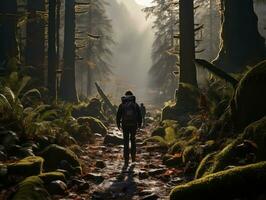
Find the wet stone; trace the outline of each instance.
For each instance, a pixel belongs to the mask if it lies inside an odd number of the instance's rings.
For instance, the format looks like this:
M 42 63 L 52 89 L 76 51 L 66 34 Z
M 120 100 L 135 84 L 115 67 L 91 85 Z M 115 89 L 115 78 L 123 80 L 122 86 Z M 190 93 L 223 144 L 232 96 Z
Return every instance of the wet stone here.
M 151 194 L 146 196 L 145 195 L 142 199 L 141 197 L 141 200 L 155 200 L 159 199 L 159 196 L 155 194 Z
M 106 167 L 106 164 L 102 161 L 97 161 L 95 165 L 96 167 L 102 169 Z
M 140 171 L 139 174 L 139 179 L 142 180 L 147 179 L 149 177 L 149 173 L 144 171 Z
M 150 172 L 148 172 L 150 176 L 155 176 L 160 175 L 164 173 L 165 173 L 166 169 L 162 168 L 158 169 L 152 169 L 148 171 Z
M 93 173 L 89 173 L 87 174 L 83 177 L 84 179 L 92 182 L 96 184 L 99 184 L 103 182 L 104 181 L 104 177 L 100 174 Z
M 48 184 L 47 189 L 49 193 L 49 194 L 54 195 L 62 195 L 66 194 L 67 190 L 67 186 L 63 181 L 57 180 L 56 181 L 52 181 L 52 182 Z
M 104 144 L 107 145 L 122 145 L 123 143 L 123 138 L 113 134 L 107 134 L 104 139 Z

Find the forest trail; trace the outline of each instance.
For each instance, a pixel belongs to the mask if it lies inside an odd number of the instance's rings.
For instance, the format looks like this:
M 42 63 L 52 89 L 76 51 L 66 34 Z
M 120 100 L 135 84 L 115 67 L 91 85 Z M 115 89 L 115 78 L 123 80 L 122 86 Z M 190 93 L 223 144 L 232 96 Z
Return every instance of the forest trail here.
M 126 200 L 134 199 L 153 200 L 160 199 L 162 200 L 167 199 L 171 188 L 175 185 L 174 181 L 172 186 L 168 174 L 169 172 L 165 166 L 161 165 L 161 154 L 154 150 L 152 146 L 147 146 L 143 141 L 149 137 L 149 129 L 147 128 L 139 131 L 137 135 L 137 161 L 135 164 L 131 164 L 126 168 L 123 167 L 124 160 L 122 154 L 123 150 L 123 146 L 121 145 L 108 146 L 104 144 L 104 137 L 98 137 L 93 145 L 84 146 L 85 156 L 81 156 L 81 160 L 85 163 L 84 170 L 84 174 L 83 178 L 95 183 L 91 184 L 90 189 L 81 194 L 76 195 L 72 193 L 69 194 L 69 199 L 77 199 L 82 199 L 105 200 L 109 199 Z M 114 127 L 109 128 L 109 132 L 121 136 L 123 134 Z M 67 197 L 63 199 L 68 199 Z

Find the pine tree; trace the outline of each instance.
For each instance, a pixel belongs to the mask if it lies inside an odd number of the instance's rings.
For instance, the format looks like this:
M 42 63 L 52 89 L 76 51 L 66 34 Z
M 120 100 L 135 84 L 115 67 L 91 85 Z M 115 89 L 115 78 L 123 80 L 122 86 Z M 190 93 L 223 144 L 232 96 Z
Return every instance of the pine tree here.
M 111 66 L 110 62 L 112 55 L 111 47 L 114 43 L 112 36 L 112 28 L 111 21 L 108 17 L 106 13 L 106 7 L 108 4 L 103 0 L 93 0 L 89 1 L 90 6 L 86 13 L 80 16 L 80 20 L 79 25 L 83 26 L 83 31 L 90 35 L 87 47 L 82 50 L 81 54 L 83 58 L 83 66 L 87 66 L 86 68 L 82 67 L 80 76 L 82 77 L 83 73 L 87 73 L 87 82 L 86 80 L 87 86 L 86 95 L 88 96 L 92 94 L 92 90 L 95 81 L 103 81 L 108 80 L 108 77 L 111 73 Z M 81 84 L 83 84 L 82 80 Z
M 25 61 L 26 65 L 29 65 L 34 67 L 34 71 L 32 75 L 38 82 L 39 84 L 44 85 L 44 70 L 45 48 L 45 22 L 43 18 L 43 14 L 39 12 L 41 12 L 45 11 L 45 1 L 43 0 L 28 0 L 27 5 L 28 16 L 26 32 L 26 36 Z
M 48 87 L 51 97 L 54 98 L 56 97 L 56 70 L 57 66 L 56 57 L 56 0 L 49 0 L 49 10 L 48 29 Z
M 177 80 L 174 76 L 172 72 L 177 71 L 177 56 L 173 54 L 176 53 L 177 44 L 175 42 L 174 37 L 176 30 L 176 25 L 178 20 L 176 10 L 171 5 L 171 1 L 159 0 L 154 0 L 155 6 L 144 9 L 144 10 L 149 18 L 150 15 L 155 16 L 155 19 L 153 27 L 155 31 L 155 39 L 153 43 L 152 58 L 153 62 L 149 72 L 150 74 L 150 84 L 151 88 L 162 94 L 163 96 L 168 98 L 173 96 L 174 91 L 177 86 Z
M 188 84 L 194 87 L 198 87 L 197 83 L 196 74 L 196 67 L 194 62 L 195 60 L 195 31 L 194 26 L 195 28 L 194 17 L 194 0 L 179 0 L 179 26 L 180 50 L 179 48 L 180 54 L 180 83 L 183 84 L 183 83 Z M 193 111 L 197 107 L 195 99 L 191 95 L 189 90 L 185 88 L 180 85 L 177 95 L 177 100 L 176 107 L 182 107 L 182 110 L 189 111 Z
M 75 67 L 75 59 L 76 55 L 75 50 L 76 52 L 75 41 L 75 0 L 69 0 L 65 1 L 65 18 L 64 39 L 64 49 L 63 56 L 64 64 L 62 77 L 61 84 L 61 88 L 60 95 L 62 99 L 62 100 L 70 102 L 77 102 L 78 100 L 76 88 Z
M 0 68 L 5 71 L 8 63 L 10 59 L 17 58 L 18 58 L 19 54 L 19 51 L 16 37 L 17 31 L 17 1 L 15 0 L 1 0 L 0 3 Z
M 221 47 L 218 57 L 215 59 L 214 64 L 220 67 L 229 72 L 238 72 L 244 69 L 248 65 L 253 65 L 266 58 L 265 40 L 260 34 L 258 30 L 258 19 L 255 13 L 253 4 L 253 0 L 221 0 L 221 17 L 222 27 L 221 36 L 222 40 L 220 45 Z

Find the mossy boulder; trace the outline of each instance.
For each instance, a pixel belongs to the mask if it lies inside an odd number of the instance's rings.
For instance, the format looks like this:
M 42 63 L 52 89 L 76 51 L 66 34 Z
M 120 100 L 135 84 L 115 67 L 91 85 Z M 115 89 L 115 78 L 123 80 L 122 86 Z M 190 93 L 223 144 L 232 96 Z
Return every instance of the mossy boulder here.
M 214 153 L 211 153 L 204 157 L 200 163 L 196 171 L 195 175 L 195 179 L 201 178 L 202 177 L 206 174 L 210 173 L 210 169 L 213 164 L 215 155 L 216 155 L 216 152 L 212 152 Z
M 242 167 L 236 167 L 232 169 L 223 171 L 209 175 L 203 178 L 195 180 L 184 185 L 178 186 L 171 191 L 170 196 L 170 200 L 191 200 L 195 199 L 199 200 L 228 199 L 244 198 L 257 199 L 253 197 L 255 197 L 264 192 L 265 192 L 266 178 L 266 162 L 260 162 L 262 163 L 253 164 Z
M 32 176 L 25 179 L 25 180 L 20 183 L 19 184 L 18 189 L 14 195 L 11 199 L 14 200 L 51 200 L 51 198 L 49 194 L 45 189 L 43 181 L 37 176 Z
M 243 139 L 253 141 L 257 146 L 257 151 L 256 155 L 258 160 L 266 160 L 266 117 L 263 118 L 251 124 L 244 130 Z
M 266 82 L 266 61 L 263 61 L 253 68 L 247 72 L 247 74 L 242 78 L 237 87 L 235 93 L 234 97 L 231 103 L 232 117 L 235 128 L 240 132 L 247 126 L 251 123 L 260 119 L 265 116 L 266 110 L 266 92 L 265 88 Z
M 194 162 L 199 162 L 203 152 L 201 147 L 199 146 L 194 146 L 190 145 L 192 146 L 187 146 L 184 150 L 182 154 L 182 157 L 183 163 Z
M 81 117 L 79 118 L 78 119 L 78 123 L 81 125 L 88 125 L 90 128 L 93 134 L 94 133 L 98 133 L 104 136 L 107 134 L 107 129 L 105 125 L 99 120 L 93 117 Z
M 66 148 L 53 144 L 44 149 L 40 154 L 44 159 L 44 167 L 45 171 L 54 171 L 59 168 L 62 161 L 65 161 L 71 165 L 72 167 L 77 169 L 81 167 L 80 164 L 79 160 L 76 154 L 70 150 Z
M 32 156 L 31 157 L 27 157 L 15 163 L 10 164 L 7 166 L 8 174 L 9 175 L 18 175 L 26 177 L 29 176 L 38 175 L 42 172 L 44 160 L 42 157 Z
M 165 135 L 165 128 L 161 126 L 158 127 L 152 131 L 151 137 L 152 136 L 157 136 L 164 137 Z
M 61 172 L 46 172 L 48 173 L 43 173 L 39 175 L 39 179 L 40 177 L 41 179 L 45 184 L 49 183 L 53 181 L 59 180 L 65 182 L 66 182 L 66 180 L 65 175 Z

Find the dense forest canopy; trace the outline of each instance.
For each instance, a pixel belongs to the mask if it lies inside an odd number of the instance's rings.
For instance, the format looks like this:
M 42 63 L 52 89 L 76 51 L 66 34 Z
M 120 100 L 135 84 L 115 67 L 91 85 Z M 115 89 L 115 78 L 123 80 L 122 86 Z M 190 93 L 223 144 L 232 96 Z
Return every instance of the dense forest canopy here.
M 215 199 L 242 200 L 261 200 L 266 199 L 266 56 L 266 1 L 262 0 L 0 0 L 0 199 L 15 200 L 37 200 L 66 199 L 81 200 L 92 199 L 121 200 L 136 199 L 211 200 Z

